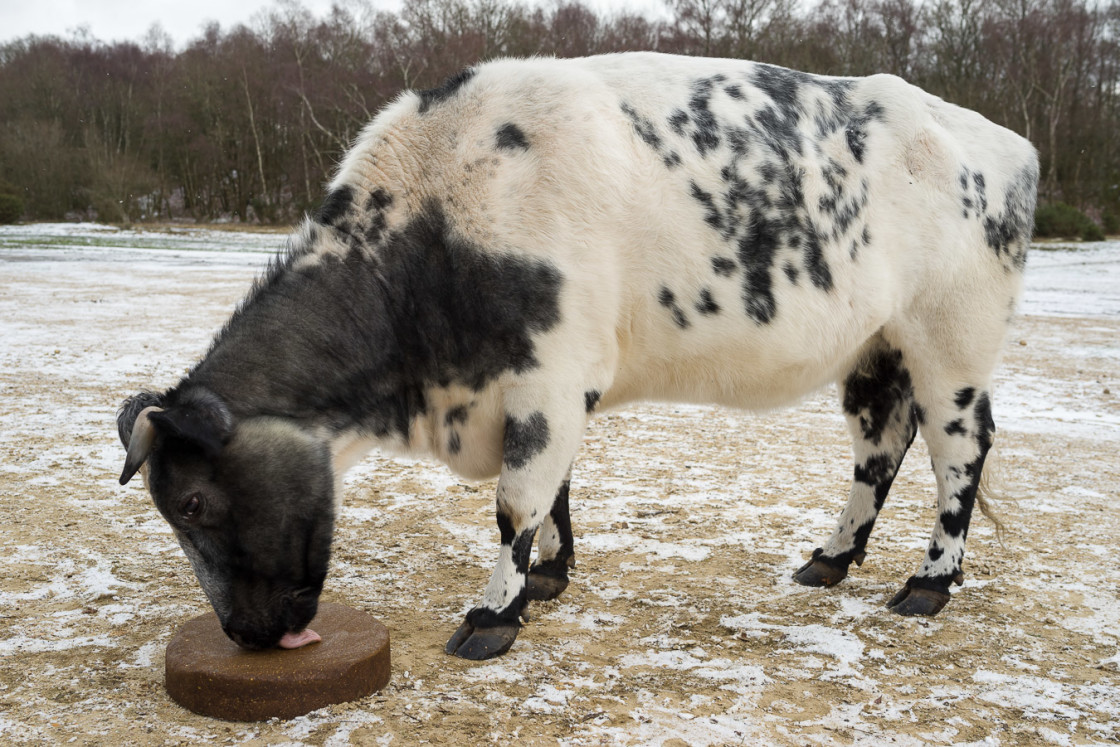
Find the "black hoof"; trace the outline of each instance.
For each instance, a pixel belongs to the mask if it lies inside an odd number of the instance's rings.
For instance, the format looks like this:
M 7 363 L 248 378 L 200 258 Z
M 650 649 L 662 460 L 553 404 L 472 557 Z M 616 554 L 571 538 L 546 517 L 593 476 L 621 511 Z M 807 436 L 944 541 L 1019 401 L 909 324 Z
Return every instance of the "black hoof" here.
M 476 629 L 469 622 L 464 622 L 451 637 L 445 647 L 446 653 L 469 660 L 484 660 L 502 655 L 510 649 L 521 629 L 519 625 L 510 625 Z
M 887 606 L 894 613 L 905 616 L 936 616 L 950 600 L 950 594 L 946 591 L 941 591 L 911 586 L 908 582 L 890 601 Z
M 833 566 L 821 559 L 823 551 L 820 547 L 813 551 L 812 559 L 801 567 L 793 576 L 794 580 L 801 585 L 812 587 L 826 587 L 835 585 L 844 579 L 847 575 L 847 566 L 841 567 Z
M 570 581 L 565 577 L 557 577 L 534 571 L 535 567 L 529 569 L 526 592 L 528 599 L 532 601 L 543 601 L 555 599 L 568 587 Z

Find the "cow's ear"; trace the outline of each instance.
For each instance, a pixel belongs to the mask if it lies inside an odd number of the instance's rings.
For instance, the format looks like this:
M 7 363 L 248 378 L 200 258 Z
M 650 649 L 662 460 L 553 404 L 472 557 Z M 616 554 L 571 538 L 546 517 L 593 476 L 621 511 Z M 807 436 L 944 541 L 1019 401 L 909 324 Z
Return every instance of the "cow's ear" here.
M 138 415 L 144 410 L 150 407 L 164 407 L 164 395 L 148 391 L 142 391 L 137 394 L 124 400 L 117 413 L 117 424 L 119 438 L 126 449 L 129 447 Z
M 232 416 L 227 406 L 218 396 L 207 390 L 195 388 L 181 394 L 175 404 L 167 409 L 151 412 L 148 416 L 156 430 L 165 437 L 177 438 L 198 446 L 208 458 L 216 457 L 228 441 L 232 431 Z
M 146 390 L 125 400 L 117 414 L 118 433 L 121 441 L 127 450 L 125 463 L 120 479 L 120 484 L 126 484 L 147 459 L 153 446 L 155 433 L 149 416 L 160 411 L 165 400 L 164 396 Z

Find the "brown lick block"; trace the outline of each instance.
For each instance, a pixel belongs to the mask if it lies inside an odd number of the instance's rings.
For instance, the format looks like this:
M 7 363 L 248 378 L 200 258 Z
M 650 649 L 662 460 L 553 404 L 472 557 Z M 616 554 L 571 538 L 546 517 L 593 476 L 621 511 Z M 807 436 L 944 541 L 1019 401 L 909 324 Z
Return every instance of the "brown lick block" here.
M 215 614 L 211 613 L 197 617 L 184 624 L 166 649 L 165 686 L 171 698 L 187 709 L 206 716 L 237 721 L 257 721 L 277 717 L 287 720 L 331 704 L 362 698 L 384 687 L 390 679 L 390 651 L 388 630 L 368 614 L 337 604 L 323 603 L 309 626 L 321 635 L 322 641 L 292 650 L 245 651 L 226 637 Z

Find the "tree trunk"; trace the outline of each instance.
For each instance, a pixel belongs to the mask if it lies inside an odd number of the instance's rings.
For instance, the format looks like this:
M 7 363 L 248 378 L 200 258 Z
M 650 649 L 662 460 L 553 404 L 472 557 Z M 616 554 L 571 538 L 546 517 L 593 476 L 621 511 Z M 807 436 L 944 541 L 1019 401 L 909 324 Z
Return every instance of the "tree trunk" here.
M 255 146 L 259 173 L 261 197 L 263 204 L 268 205 L 269 201 L 266 186 L 265 174 L 263 164 L 263 159 L 259 136 L 255 122 L 254 112 L 251 99 L 245 68 L 242 68 L 244 88 L 247 101 L 250 126 Z

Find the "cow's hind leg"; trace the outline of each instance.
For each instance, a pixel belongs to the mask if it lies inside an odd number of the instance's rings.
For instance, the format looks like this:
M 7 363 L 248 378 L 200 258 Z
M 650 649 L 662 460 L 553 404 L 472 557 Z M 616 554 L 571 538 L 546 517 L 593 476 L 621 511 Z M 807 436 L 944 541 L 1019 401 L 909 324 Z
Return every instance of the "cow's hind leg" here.
M 541 527 L 538 540 L 538 559 L 528 570 L 527 598 L 534 601 L 554 599 L 568 587 L 568 570 L 575 566 L 574 543 L 569 508 L 570 471 L 556 495 L 549 513 Z
M 917 394 L 926 414 L 921 427 L 923 438 L 929 447 L 938 490 L 938 516 L 924 560 L 919 570 L 887 604 L 891 610 L 902 615 L 936 615 L 950 599 L 950 584 L 963 584 L 962 564 L 966 538 L 986 456 L 991 446 L 995 428 L 987 386 L 945 381 Z
M 845 578 L 851 562 L 862 565 L 868 539 L 896 474 L 916 432 L 919 411 L 914 402 L 911 378 L 900 353 L 880 341 L 871 347 L 841 384 L 841 400 L 854 443 L 855 468 L 848 501 L 831 536 L 823 548 L 817 548 L 809 561 L 794 574 L 795 581 L 805 586 L 832 586 Z
M 991 276 L 978 272 L 948 277 L 949 287 L 918 299 L 909 314 L 885 333 L 902 350 L 912 375 L 915 399 L 922 413 L 920 430 L 929 450 L 938 492 L 938 516 L 922 563 L 917 572 L 887 604 L 892 611 L 904 615 L 936 615 L 950 599 L 950 585 L 963 583 L 962 565 L 968 531 L 985 461 L 995 432 L 990 396 L 990 381 L 1007 330 L 1007 312 L 1015 298 L 1019 277 L 998 267 Z M 1006 294 L 1000 294 L 1001 283 Z

